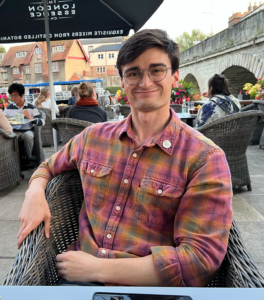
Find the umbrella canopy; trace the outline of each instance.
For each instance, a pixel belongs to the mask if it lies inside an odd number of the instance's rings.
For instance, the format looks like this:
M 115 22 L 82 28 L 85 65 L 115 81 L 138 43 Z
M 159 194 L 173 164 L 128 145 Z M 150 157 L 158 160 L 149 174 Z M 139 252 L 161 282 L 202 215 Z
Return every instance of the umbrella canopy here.
M 124 36 L 128 35 L 130 29 L 139 30 L 157 9 L 164 0 L 95 0 L 91 1 L 85 0 L 48 0 L 47 4 L 50 32 L 50 40 L 59 40 L 74 39 Z M 25 0 L 21 1 L 13 0 L 0 0 L 0 15 L 1 23 L 6 25 L 0 27 L 0 43 L 36 42 L 46 40 L 46 36 L 44 24 L 44 1 Z

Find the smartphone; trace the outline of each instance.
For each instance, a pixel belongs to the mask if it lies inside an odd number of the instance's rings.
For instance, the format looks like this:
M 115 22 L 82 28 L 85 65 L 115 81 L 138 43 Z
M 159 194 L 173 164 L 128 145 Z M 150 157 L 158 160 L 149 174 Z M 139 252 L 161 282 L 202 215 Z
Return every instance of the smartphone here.
M 93 300 L 192 300 L 192 298 L 188 296 L 178 295 L 160 295 L 140 294 L 117 294 L 101 293 L 97 293 L 93 295 Z

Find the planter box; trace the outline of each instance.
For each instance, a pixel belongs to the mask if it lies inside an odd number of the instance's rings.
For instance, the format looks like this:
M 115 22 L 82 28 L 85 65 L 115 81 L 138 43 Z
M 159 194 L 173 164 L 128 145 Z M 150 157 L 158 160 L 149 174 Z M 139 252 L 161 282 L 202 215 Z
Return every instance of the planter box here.
M 241 95 L 243 96 L 242 99 L 243 100 L 250 100 L 250 95 Z
M 125 116 L 123 117 L 126 118 L 131 112 L 131 110 L 130 105 L 120 105 L 120 111 L 121 115 Z
M 182 113 L 182 105 L 180 104 L 170 104 L 170 107 L 177 113 Z

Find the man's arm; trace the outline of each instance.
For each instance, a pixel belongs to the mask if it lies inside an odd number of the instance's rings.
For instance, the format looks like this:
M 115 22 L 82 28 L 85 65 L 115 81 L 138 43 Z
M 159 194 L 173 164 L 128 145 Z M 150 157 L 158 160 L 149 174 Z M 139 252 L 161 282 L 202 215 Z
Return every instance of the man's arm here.
M 25 195 L 25 199 L 19 216 L 20 222 L 20 230 L 18 236 L 18 249 L 27 235 L 43 221 L 45 224 L 45 235 L 48 239 L 50 224 L 50 213 L 45 196 L 45 191 L 47 183 L 53 178 L 62 172 L 77 169 L 80 160 L 83 153 L 85 140 L 91 127 L 89 127 L 83 131 L 83 132 L 76 136 L 58 152 L 42 163 L 32 176 L 30 180 L 30 185 Z

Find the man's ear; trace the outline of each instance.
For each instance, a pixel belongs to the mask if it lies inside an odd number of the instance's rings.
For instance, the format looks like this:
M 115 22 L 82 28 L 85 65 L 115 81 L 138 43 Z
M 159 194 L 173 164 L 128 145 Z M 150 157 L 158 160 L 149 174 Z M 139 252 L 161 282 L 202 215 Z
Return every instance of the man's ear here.
M 173 79 L 172 86 L 173 88 L 177 87 L 179 80 L 179 70 L 177 70 L 173 75 Z
M 121 79 L 121 84 L 123 91 L 124 92 L 125 92 L 124 83 L 124 81 L 122 77 Z

